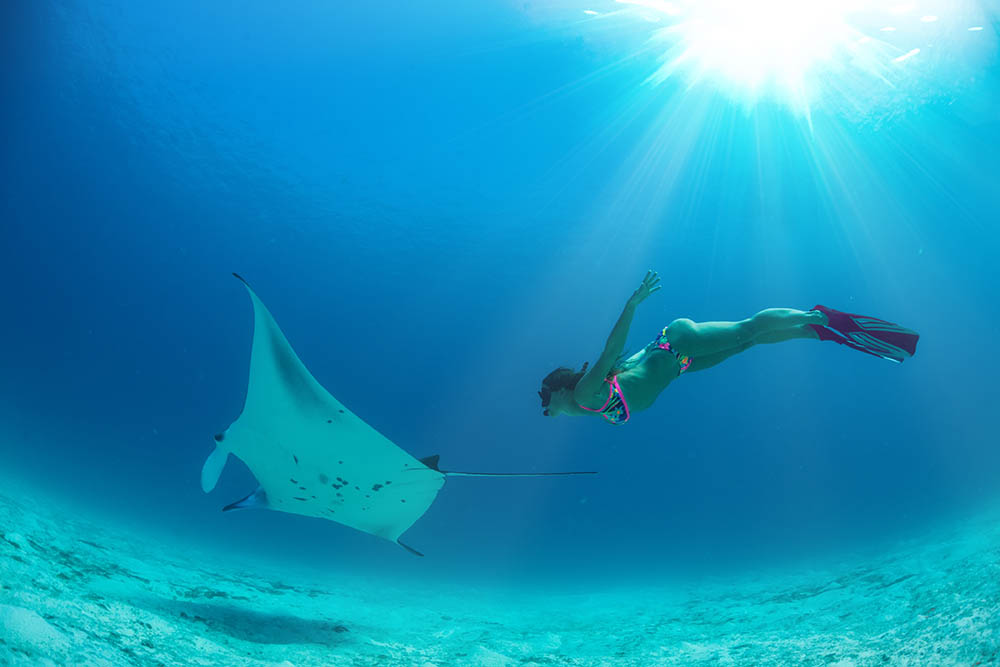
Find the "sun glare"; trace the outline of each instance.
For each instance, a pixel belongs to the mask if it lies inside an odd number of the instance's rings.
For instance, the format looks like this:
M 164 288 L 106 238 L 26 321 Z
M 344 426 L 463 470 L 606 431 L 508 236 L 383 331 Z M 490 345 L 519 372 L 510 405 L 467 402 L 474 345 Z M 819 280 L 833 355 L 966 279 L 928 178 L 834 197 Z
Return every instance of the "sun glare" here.
M 754 3 L 743 0 L 716 0 L 694 4 L 686 19 L 667 30 L 680 34 L 685 49 L 680 58 L 709 73 L 719 75 L 731 83 L 747 87 L 753 91 L 773 83 L 795 92 L 801 86 L 805 75 L 816 63 L 831 59 L 837 48 L 849 42 L 852 32 L 844 20 L 843 3 L 829 1 L 813 2 L 798 0 L 760 0 Z M 661 68 L 660 76 L 668 73 L 672 62 Z
M 652 43 L 661 49 L 660 66 L 647 80 L 656 84 L 680 74 L 693 83 L 709 81 L 749 103 L 771 95 L 808 114 L 811 104 L 829 90 L 864 95 L 873 82 L 893 87 L 898 83 L 892 68 L 909 67 L 927 58 L 940 62 L 939 53 L 960 54 L 963 47 L 953 36 L 981 30 L 983 14 L 975 0 L 936 0 L 908 3 L 895 0 L 616 0 L 658 24 Z

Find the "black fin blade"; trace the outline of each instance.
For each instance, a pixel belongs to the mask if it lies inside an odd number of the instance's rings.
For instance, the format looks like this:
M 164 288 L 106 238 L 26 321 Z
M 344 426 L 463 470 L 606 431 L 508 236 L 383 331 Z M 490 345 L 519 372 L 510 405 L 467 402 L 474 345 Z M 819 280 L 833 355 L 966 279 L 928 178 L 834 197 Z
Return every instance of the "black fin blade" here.
M 419 459 L 420 462 L 429 468 L 440 472 L 439 463 L 440 455 L 433 455 Z
M 405 549 L 411 553 L 419 557 L 424 557 L 424 554 L 401 542 L 401 541 L 397 540 L 397 544 Z

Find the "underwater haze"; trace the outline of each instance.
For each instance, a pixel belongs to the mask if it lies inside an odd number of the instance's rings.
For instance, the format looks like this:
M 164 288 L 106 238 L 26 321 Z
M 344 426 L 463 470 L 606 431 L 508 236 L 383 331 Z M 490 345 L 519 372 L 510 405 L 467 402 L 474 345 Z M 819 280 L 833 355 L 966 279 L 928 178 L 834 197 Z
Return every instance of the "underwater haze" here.
M 733 17 L 705 20 L 713 2 L 328 2 L 158 3 L 117 0 L 7 0 L 0 9 L 0 313 L 0 664 L 992 664 L 1000 660 L 1000 445 L 997 434 L 1000 316 L 1000 6 L 993 2 L 860 2 L 835 32 L 830 13 L 796 17 L 844 38 L 816 52 L 767 52 L 797 25 L 750 42 L 770 0 L 726 32 Z M 416 458 L 439 454 L 442 469 L 505 472 L 598 471 L 581 477 L 452 478 L 403 540 L 426 557 L 336 523 L 282 512 L 219 510 L 257 488 L 250 470 L 233 456 L 211 494 L 200 489 L 201 465 L 244 406 L 254 328 L 254 310 L 234 272 L 248 280 L 312 375 L 352 412 Z M 595 362 L 620 311 L 648 268 L 660 272 L 663 287 L 639 307 L 625 349 L 640 350 L 672 319 L 740 320 L 764 308 L 826 305 L 901 323 L 921 334 L 917 355 L 898 365 L 836 345 L 802 340 L 756 347 L 704 373 L 686 374 L 626 425 L 543 416 L 537 391 L 551 369 Z

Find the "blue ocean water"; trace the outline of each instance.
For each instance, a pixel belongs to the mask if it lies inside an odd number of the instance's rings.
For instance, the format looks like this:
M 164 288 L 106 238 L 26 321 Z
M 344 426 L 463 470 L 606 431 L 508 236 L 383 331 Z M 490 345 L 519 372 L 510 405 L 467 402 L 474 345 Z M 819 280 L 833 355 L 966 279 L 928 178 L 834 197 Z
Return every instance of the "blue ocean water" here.
M 641 17 L 619 16 L 600 24 L 582 9 L 613 15 L 621 6 L 503 2 L 239 3 L 13 0 L 2 7 L 0 196 L 0 465 L 6 478 L 22 480 L 83 512 L 239 558 L 260 557 L 283 567 L 502 586 L 516 592 L 551 586 L 573 591 L 797 567 L 907 538 L 990 506 L 1000 493 L 1000 453 L 996 435 L 997 375 L 1000 129 L 996 6 L 984 4 L 980 44 L 964 63 L 959 42 L 951 59 L 884 103 L 846 113 L 833 103 L 805 114 L 769 97 L 749 104 L 676 76 L 656 86 L 646 81 L 658 64 Z M 233 270 L 248 278 L 315 377 L 354 412 L 416 457 L 440 453 L 445 468 L 501 471 L 598 470 L 595 478 L 453 479 L 406 538 L 426 559 L 340 525 L 286 514 L 218 511 L 255 488 L 249 470 L 232 460 L 210 496 L 199 489 L 199 471 L 217 433 L 238 416 L 245 394 L 253 312 Z M 817 303 L 900 322 L 922 334 L 917 356 L 898 366 L 832 345 L 801 341 L 752 349 L 718 367 L 674 381 L 652 409 L 615 429 L 595 419 L 545 419 L 535 391 L 550 369 L 595 359 L 625 300 L 649 267 L 662 273 L 664 288 L 640 307 L 628 341 L 637 350 L 675 317 L 733 321 L 775 305 L 808 309 Z

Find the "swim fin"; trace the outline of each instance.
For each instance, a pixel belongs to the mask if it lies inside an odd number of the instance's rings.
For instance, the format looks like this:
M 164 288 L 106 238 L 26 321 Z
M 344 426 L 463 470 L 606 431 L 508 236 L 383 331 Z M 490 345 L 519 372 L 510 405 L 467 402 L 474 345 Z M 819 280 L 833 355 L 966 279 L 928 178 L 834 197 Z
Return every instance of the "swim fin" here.
M 887 321 L 872 317 L 842 312 L 818 304 L 812 309 L 824 313 L 829 320 L 826 326 L 810 324 L 821 340 L 829 340 L 884 359 L 899 363 L 914 356 L 919 336 L 916 332 Z

